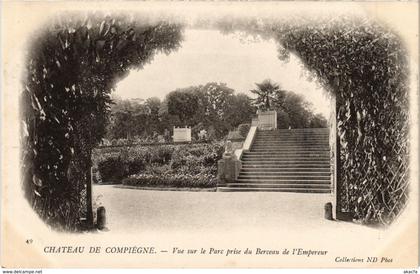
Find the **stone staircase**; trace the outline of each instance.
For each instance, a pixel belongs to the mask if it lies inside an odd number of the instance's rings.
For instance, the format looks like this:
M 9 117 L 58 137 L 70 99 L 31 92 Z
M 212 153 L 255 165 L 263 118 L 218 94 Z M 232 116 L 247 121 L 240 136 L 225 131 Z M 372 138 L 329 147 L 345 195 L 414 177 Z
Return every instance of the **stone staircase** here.
M 312 129 L 288 129 L 265 131 L 258 130 L 250 150 L 243 153 L 241 158 L 242 166 L 238 179 L 234 182 L 218 188 L 218 191 L 265 191 L 288 192 L 321 193 L 331 193 L 331 180 L 329 142 L 329 130 L 326 128 Z

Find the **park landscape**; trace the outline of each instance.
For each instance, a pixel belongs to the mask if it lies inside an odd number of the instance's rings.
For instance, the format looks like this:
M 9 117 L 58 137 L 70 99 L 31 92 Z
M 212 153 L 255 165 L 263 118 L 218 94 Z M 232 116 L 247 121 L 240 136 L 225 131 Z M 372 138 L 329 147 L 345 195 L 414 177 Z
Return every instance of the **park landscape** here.
M 189 25 L 173 19 L 148 18 L 145 14 L 126 16 L 95 13 L 81 19 L 78 15 L 57 18 L 33 39 L 27 62 L 26 84 L 22 96 L 22 183 L 25 195 L 33 209 L 49 226 L 66 231 L 95 231 L 98 227 L 97 209 L 106 209 L 108 226 L 111 231 L 136 231 L 138 224 L 153 229 L 165 227 L 169 229 L 202 227 L 208 213 L 227 227 L 248 225 L 262 221 L 275 226 L 282 222 L 299 227 L 301 222 L 317 222 L 329 210 L 328 219 L 345 219 L 356 223 L 385 226 L 390 225 L 403 210 L 408 200 L 407 54 L 398 36 L 391 30 L 365 18 L 294 19 L 262 18 L 205 18 Z M 249 64 L 249 55 L 240 55 L 242 62 L 238 67 L 216 62 L 218 56 L 227 61 L 236 53 L 216 43 L 228 35 L 238 35 L 235 39 L 251 39 L 250 44 L 268 40 L 275 49 L 268 58 L 285 66 L 281 74 L 267 63 Z M 189 67 L 188 73 L 182 73 L 179 64 L 170 68 L 161 65 L 159 74 L 148 75 L 147 71 L 160 57 L 181 55 L 188 31 L 204 31 L 201 37 L 209 37 L 207 43 L 217 55 L 191 60 L 185 57 Z M 130 96 L 118 90 L 121 82 L 128 81 L 135 71 L 144 72 L 149 78 L 137 78 L 129 84 Z M 199 70 L 199 63 L 212 58 L 215 62 L 204 65 L 216 68 L 213 73 Z M 174 140 L 178 129 L 186 129 L 190 134 L 184 139 Z M 158 85 L 180 77 L 184 74 L 184 80 L 164 88 Z M 293 80 L 295 70 L 302 72 L 293 89 L 287 87 Z M 225 81 L 229 69 L 239 83 Z M 149 89 L 154 85 L 161 89 L 158 97 Z M 257 56 L 270 51 L 263 48 L 254 49 Z M 326 109 L 324 113 L 316 112 L 315 107 Z M 283 64 L 295 64 L 293 70 Z M 197 72 L 208 77 L 196 77 Z
M 208 188 L 215 190 L 217 183 L 217 162 L 221 159 L 227 141 L 244 141 L 250 129 L 252 117 L 256 115 L 257 110 L 272 109 L 278 110 L 277 122 L 280 128 L 327 128 L 327 121 L 321 114 L 315 115 L 303 97 L 291 92 L 280 89 L 279 85 L 267 79 L 256 85 L 256 89 L 251 91 L 258 95 L 253 99 L 244 94 L 236 94 L 224 84 L 210 83 L 200 86 L 178 89 L 168 94 L 163 102 L 156 98 L 149 98 L 142 104 L 129 100 L 117 100 L 111 109 L 111 119 L 106 136 L 103 141 L 103 145 L 94 150 L 93 159 L 94 177 L 97 183 L 107 183 L 111 182 L 137 186 Z M 172 137 L 174 128 L 181 125 L 190 125 L 192 138 L 191 142 L 186 140 L 174 142 Z

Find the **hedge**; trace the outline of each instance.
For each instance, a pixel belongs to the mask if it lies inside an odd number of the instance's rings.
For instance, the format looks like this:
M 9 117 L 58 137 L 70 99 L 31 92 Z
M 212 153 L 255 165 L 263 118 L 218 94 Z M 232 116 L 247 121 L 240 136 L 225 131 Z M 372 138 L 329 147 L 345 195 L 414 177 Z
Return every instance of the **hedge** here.
M 98 181 L 103 183 L 114 182 L 129 184 L 134 185 L 133 181 L 141 181 L 141 184 L 165 186 L 165 185 L 176 186 L 207 187 L 214 186 L 217 173 L 217 161 L 222 158 L 223 150 L 222 143 L 205 143 L 201 144 L 170 145 L 154 146 L 145 146 L 95 149 L 93 155 L 93 164 L 97 173 Z M 131 179 L 122 180 L 129 177 Z
M 203 174 L 190 175 L 188 174 L 168 174 L 162 175 L 148 174 L 144 174 L 134 175 L 122 180 L 123 185 L 143 187 L 174 187 L 197 188 L 213 188 L 217 186 L 217 179 L 215 175 L 203 173 Z

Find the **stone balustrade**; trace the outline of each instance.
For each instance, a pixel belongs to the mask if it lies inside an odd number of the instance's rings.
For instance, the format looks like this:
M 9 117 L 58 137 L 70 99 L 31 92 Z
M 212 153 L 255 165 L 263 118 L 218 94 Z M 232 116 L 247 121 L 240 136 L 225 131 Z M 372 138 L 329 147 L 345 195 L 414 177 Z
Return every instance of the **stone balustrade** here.
M 242 153 L 249 150 L 255 138 L 257 130 L 257 126 L 251 126 L 249 131 L 245 140 L 242 144 L 242 148 L 237 148 L 237 144 L 228 141 L 226 145 L 225 152 L 223 155 L 222 159 L 218 161 L 218 177 L 220 181 L 220 185 L 225 185 L 229 183 L 233 183 L 238 178 L 240 170 L 242 166 L 241 160 Z

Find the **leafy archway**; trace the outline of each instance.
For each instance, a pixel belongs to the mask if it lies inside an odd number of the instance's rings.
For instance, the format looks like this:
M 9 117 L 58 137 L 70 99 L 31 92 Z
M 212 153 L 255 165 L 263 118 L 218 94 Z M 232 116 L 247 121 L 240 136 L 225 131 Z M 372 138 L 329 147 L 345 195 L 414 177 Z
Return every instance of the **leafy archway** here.
M 91 202 L 86 201 L 86 191 L 90 191 L 90 172 L 92 148 L 103 138 L 110 102 L 110 94 L 116 81 L 123 77 L 132 68 L 138 68 L 152 59 L 156 52 L 161 51 L 168 53 L 178 47 L 182 38 L 181 25 L 162 21 L 154 21 L 123 16 L 106 16 L 99 14 L 92 14 L 83 19 L 73 16 L 61 17 L 44 29 L 32 41 L 30 53 L 27 60 L 26 88 L 22 94 L 22 160 L 23 182 L 26 196 L 37 213 L 49 224 L 62 226 L 66 229 L 75 229 L 81 226 L 81 220 L 86 219 L 91 224 L 92 218 Z
M 339 173 L 342 192 L 338 193 L 342 210 L 353 212 L 355 218 L 367 223 L 379 223 L 390 224 L 405 206 L 408 193 L 408 90 L 407 81 L 409 72 L 405 48 L 399 37 L 390 30 L 368 21 L 337 20 L 336 22 L 326 22 L 318 27 L 310 25 L 303 26 L 297 31 L 278 32 L 277 39 L 282 41 L 285 48 L 296 52 L 308 67 L 316 73 L 335 95 L 337 104 L 337 124 L 340 141 L 341 169 Z
M 264 21 L 252 19 L 220 22 L 219 27 L 226 31 L 241 30 L 266 37 L 273 37 L 279 42 L 279 58 L 287 58 L 290 51 L 296 54 L 310 71 L 314 73 L 322 85 L 336 98 L 337 110 L 337 132 L 340 142 L 340 162 L 339 181 L 341 190 L 338 194 L 339 210 L 351 212 L 355 218 L 365 223 L 375 223 L 390 224 L 399 214 L 405 206 L 408 198 L 408 89 L 408 78 L 409 72 L 406 49 L 398 35 L 388 28 L 365 18 L 330 18 L 314 20 L 306 17 L 298 20 Z
M 28 56 L 25 89 L 22 95 L 22 157 L 23 183 L 26 195 L 35 210 L 50 224 L 59 224 L 67 229 L 79 228 L 81 218 L 91 219 L 91 208 L 80 203 L 89 184 L 90 165 L 92 149 L 104 135 L 104 126 L 110 101 L 109 94 L 117 80 L 124 76 L 130 68 L 140 67 L 158 51 L 170 52 L 180 46 L 182 26 L 176 22 L 143 20 L 116 16 L 90 15 L 84 20 L 67 20 L 57 21 L 32 41 L 31 55 Z M 336 98 L 338 107 L 337 118 L 341 147 L 341 180 L 343 187 L 339 196 L 343 209 L 354 213 L 356 218 L 366 222 L 389 223 L 399 214 L 406 203 L 407 195 L 408 143 L 407 54 L 400 38 L 387 28 L 366 20 L 338 19 L 325 21 L 261 19 L 246 18 L 239 20 L 214 20 L 216 27 L 226 31 L 238 30 L 274 38 L 279 42 L 279 54 L 282 59 L 289 52 L 294 52 Z

